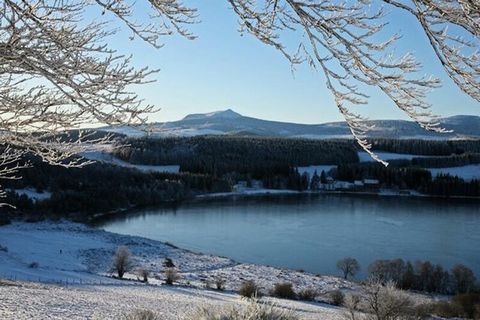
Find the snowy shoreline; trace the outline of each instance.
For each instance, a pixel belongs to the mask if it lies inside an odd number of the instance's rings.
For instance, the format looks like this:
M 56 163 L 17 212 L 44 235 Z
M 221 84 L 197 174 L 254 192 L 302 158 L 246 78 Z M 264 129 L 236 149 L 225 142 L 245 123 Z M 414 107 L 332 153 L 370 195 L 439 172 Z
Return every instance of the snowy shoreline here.
M 43 288 L 48 291 L 49 299 L 58 299 L 56 291 L 74 290 L 67 294 L 73 294 L 77 291 L 90 295 L 106 291 L 131 291 L 141 295 L 152 292 L 156 295 L 169 295 L 172 290 L 177 294 L 186 295 L 182 299 L 191 299 L 191 296 L 202 296 L 201 301 L 209 300 L 211 295 L 215 295 L 217 300 L 236 301 L 240 299 L 236 292 L 244 280 L 254 280 L 264 292 L 268 292 L 277 282 L 291 282 L 296 290 L 314 288 L 320 292 L 319 300 L 327 300 L 328 293 L 335 290 L 350 291 L 360 290 L 360 285 L 332 276 L 322 276 L 291 270 L 237 262 L 228 258 L 192 252 L 161 242 L 139 237 L 116 234 L 97 229 L 81 224 L 64 221 L 55 222 L 45 221 L 36 223 L 14 222 L 12 224 L 0 227 L 0 245 L 7 249 L 0 251 L 0 279 L 13 280 L 13 285 L 20 294 L 24 294 L 25 288 L 32 287 L 36 290 Z M 110 272 L 113 253 L 121 245 L 127 246 L 134 257 L 136 268 L 125 275 L 128 281 L 112 278 Z M 318 316 L 306 316 L 305 319 L 333 319 L 343 311 L 321 303 L 308 303 L 282 301 L 281 303 L 303 305 L 300 310 L 309 307 L 311 313 Z M 182 277 L 176 287 L 163 286 L 163 262 L 166 257 L 171 257 Z M 29 319 L 17 316 L 14 310 L 24 307 L 6 305 L 6 300 L 0 303 L 0 319 Z M 136 272 L 139 268 L 145 268 L 152 272 L 148 285 L 138 282 Z M 205 289 L 209 284 L 213 287 L 216 278 L 225 279 L 225 293 Z M 14 288 L 0 284 L 0 293 L 2 297 Z M 325 312 L 333 313 L 327 317 L 318 317 Z M 96 310 L 86 310 L 87 315 Z M 108 312 L 108 308 L 100 311 Z M 68 318 L 63 316 L 56 319 Z
M 241 191 L 224 192 L 216 193 L 208 193 L 196 195 L 193 199 L 213 199 L 218 198 L 241 197 L 273 196 L 294 195 L 332 195 L 369 196 L 392 197 L 434 199 L 461 199 L 480 200 L 480 197 L 464 196 L 445 196 L 424 194 L 412 191 L 408 194 L 401 193 L 397 191 L 387 189 L 383 189 L 378 192 L 355 191 L 325 190 L 313 191 L 311 190 L 299 191 L 287 189 L 253 189 Z
M 54 222 L 46 221 L 34 223 L 16 222 L 0 227 L 0 244 L 8 249 L 0 252 L 0 256 L 3 262 L 0 266 L 0 277 L 11 279 L 14 275 L 17 280 L 48 282 L 62 281 L 69 279 L 72 283 L 82 280 L 86 282 L 100 280 L 105 283 L 119 281 L 110 277 L 111 260 L 116 248 L 123 245 L 128 247 L 134 257 L 136 267 L 151 270 L 152 276 L 151 284 L 162 283 L 163 260 L 167 257 L 172 259 L 182 276 L 181 284 L 200 287 L 204 287 L 207 280 L 213 281 L 218 275 L 226 279 L 226 290 L 237 290 L 242 280 L 255 279 L 260 286 L 266 290 L 273 286 L 276 282 L 287 281 L 291 282 L 300 289 L 310 286 L 319 287 L 324 293 L 341 288 L 346 289 L 354 289 L 357 284 L 332 276 L 321 276 L 293 270 L 246 263 L 240 263 L 228 258 L 195 252 L 179 248 L 171 244 L 141 237 L 117 234 L 94 228 L 81 224 L 65 221 Z M 126 275 L 127 279 L 137 279 L 134 270 Z M 39 267 L 32 268 L 28 266 L 35 261 Z M 160 279 L 153 279 L 156 275 Z

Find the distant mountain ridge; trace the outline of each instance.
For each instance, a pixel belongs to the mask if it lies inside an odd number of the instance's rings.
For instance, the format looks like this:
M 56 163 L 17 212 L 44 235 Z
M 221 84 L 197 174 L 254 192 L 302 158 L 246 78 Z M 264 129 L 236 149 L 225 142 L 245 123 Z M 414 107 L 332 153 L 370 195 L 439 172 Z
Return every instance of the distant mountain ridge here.
M 181 136 L 214 135 L 241 135 L 319 139 L 342 138 L 351 138 L 350 130 L 345 122 L 333 122 L 314 125 L 293 123 L 265 120 L 244 116 L 230 109 L 202 114 L 191 114 L 178 121 L 155 123 L 150 126 L 152 136 L 162 137 Z M 425 131 L 412 121 L 398 120 L 373 120 L 367 122 L 375 127 L 367 134 L 371 137 L 382 138 L 411 139 L 457 139 L 480 138 L 480 116 L 458 115 L 441 119 L 441 124 L 447 129 L 454 131 L 450 133 L 440 134 Z M 125 127 L 109 127 L 102 129 L 109 131 L 137 137 L 145 135 L 145 132 L 137 128 Z

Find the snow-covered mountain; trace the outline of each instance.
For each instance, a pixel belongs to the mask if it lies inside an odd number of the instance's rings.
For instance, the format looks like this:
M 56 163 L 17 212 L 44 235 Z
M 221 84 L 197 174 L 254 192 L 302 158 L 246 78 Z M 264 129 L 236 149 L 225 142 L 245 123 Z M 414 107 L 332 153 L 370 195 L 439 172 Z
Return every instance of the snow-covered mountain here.
M 148 129 L 153 136 L 163 137 L 174 136 L 221 135 L 242 135 L 284 137 L 299 137 L 315 139 L 342 138 L 351 138 L 350 131 L 345 122 L 335 122 L 313 125 L 291 123 L 265 120 L 244 116 L 230 109 L 202 114 L 191 114 L 178 121 L 159 123 L 154 123 Z M 441 123 L 447 129 L 454 131 L 451 133 L 439 134 L 427 132 L 411 121 L 397 120 L 373 120 L 368 122 L 376 127 L 368 133 L 373 137 L 379 137 L 405 139 L 409 138 L 422 139 L 447 139 L 480 138 L 480 116 L 459 115 L 441 119 Z M 104 130 L 137 137 L 145 135 L 145 131 L 140 128 L 122 127 L 109 127 Z

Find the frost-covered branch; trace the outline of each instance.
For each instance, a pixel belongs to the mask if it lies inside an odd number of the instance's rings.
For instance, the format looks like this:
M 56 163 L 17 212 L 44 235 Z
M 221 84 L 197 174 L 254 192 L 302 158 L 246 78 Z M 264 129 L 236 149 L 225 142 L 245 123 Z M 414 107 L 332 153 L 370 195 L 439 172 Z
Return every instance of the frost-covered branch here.
M 119 54 L 107 44 L 110 37 L 118 31 L 118 25 L 126 27 L 135 36 L 155 47 L 160 47 L 160 36 L 178 33 L 188 38 L 194 38 L 184 26 L 195 22 L 196 11 L 183 5 L 180 0 L 149 0 L 140 8 L 136 1 L 116 0 L 0 0 L 0 145 L 11 153 L 1 153 L 5 161 L 0 163 L 0 178 L 7 178 L 20 167 L 8 166 L 19 161 L 26 152 L 39 156 L 48 163 L 70 167 L 77 167 L 90 163 L 73 156 L 84 151 L 101 148 L 111 142 L 111 137 L 94 138 L 85 132 L 74 136 L 69 135 L 70 130 L 95 125 L 137 125 L 146 123 L 148 114 L 156 110 L 154 106 L 146 104 L 135 92 L 134 87 L 151 81 L 150 76 L 157 71 L 146 68 L 135 68 L 132 64 L 132 57 Z M 144 12 L 147 4 L 149 17 L 146 24 L 136 22 L 134 18 L 139 11 Z
M 387 165 L 375 155 L 366 139 L 366 133 L 369 128 L 362 117 L 352 111 L 352 107 L 369 103 L 368 87 L 377 88 L 424 129 L 436 132 L 447 132 L 440 125 L 437 117 L 430 110 L 427 94 L 440 85 L 440 80 L 432 76 L 419 75 L 421 65 L 410 52 L 401 56 L 394 56 L 393 44 L 401 37 L 393 34 L 384 39 L 383 31 L 388 22 L 384 5 L 402 10 L 414 15 L 424 29 L 431 42 L 432 46 L 448 74 L 462 90 L 477 100 L 480 94 L 479 79 L 479 69 L 480 59 L 476 51 L 466 56 L 458 45 L 478 49 L 479 15 L 478 5 L 471 1 L 393 1 L 387 0 L 374 2 L 369 0 L 355 1 L 299 0 L 228 0 L 240 19 L 241 29 L 250 33 L 264 43 L 278 49 L 292 64 L 307 63 L 313 68 L 322 72 L 325 77 L 327 87 L 332 93 L 337 106 L 347 122 L 353 135 L 360 145 L 377 160 Z M 462 38 L 449 35 L 443 26 L 457 26 L 472 39 L 468 42 Z M 293 48 L 289 45 L 294 38 L 298 44 Z

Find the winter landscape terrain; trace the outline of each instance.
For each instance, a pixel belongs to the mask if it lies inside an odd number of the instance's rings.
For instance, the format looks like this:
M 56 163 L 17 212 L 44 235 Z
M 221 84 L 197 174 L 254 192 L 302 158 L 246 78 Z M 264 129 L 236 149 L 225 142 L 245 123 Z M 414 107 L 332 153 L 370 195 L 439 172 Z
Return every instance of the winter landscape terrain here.
M 330 276 L 317 276 L 312 274 L 257 265 L 237 263 L 229 259 L 186 251 L 167 244 L 142 238 L 114 234 L 68 222 L 44 222 L 40 223 L 15 223 L 0 228 L 0 243 L 8 249 L 0 250 L 0 278 L 5 279 L 0 282 L 0 319 L 118 319 L 135 309 L 147 309 L 156 311 L 166 319 L 179 319 L 200 305 L 246 304 L 235 292 L 243 280 L 254 279 L 265 292 L 278 282 L 294 283 L 295 289 L 314 288 L 320 291 L 319 300 L 328 301 L 328 293 L 334 290 L 352 291 L 361 290 L 357 284 Z M 325 303 L 308 303 L 270 298 L 263 298 L 279 307 L 296 310 L 303 319 L 342 319 L 345 310 Z M 125 276 L 126 280 L 117 280 L 111 277 L 112 256 L 119 245 L 127 245 L 134 257 L 136 268 Z M 181 279 L 176 286 L 163 286 L 162 263 L 166 257 L 171 258 L 180 272 Z M 136 270 L 141 267 L 151 269 L 152 275 L 148 285 L 137 281 Z M 205 288 L 219 277 L 225 280 L 225 292 Z

